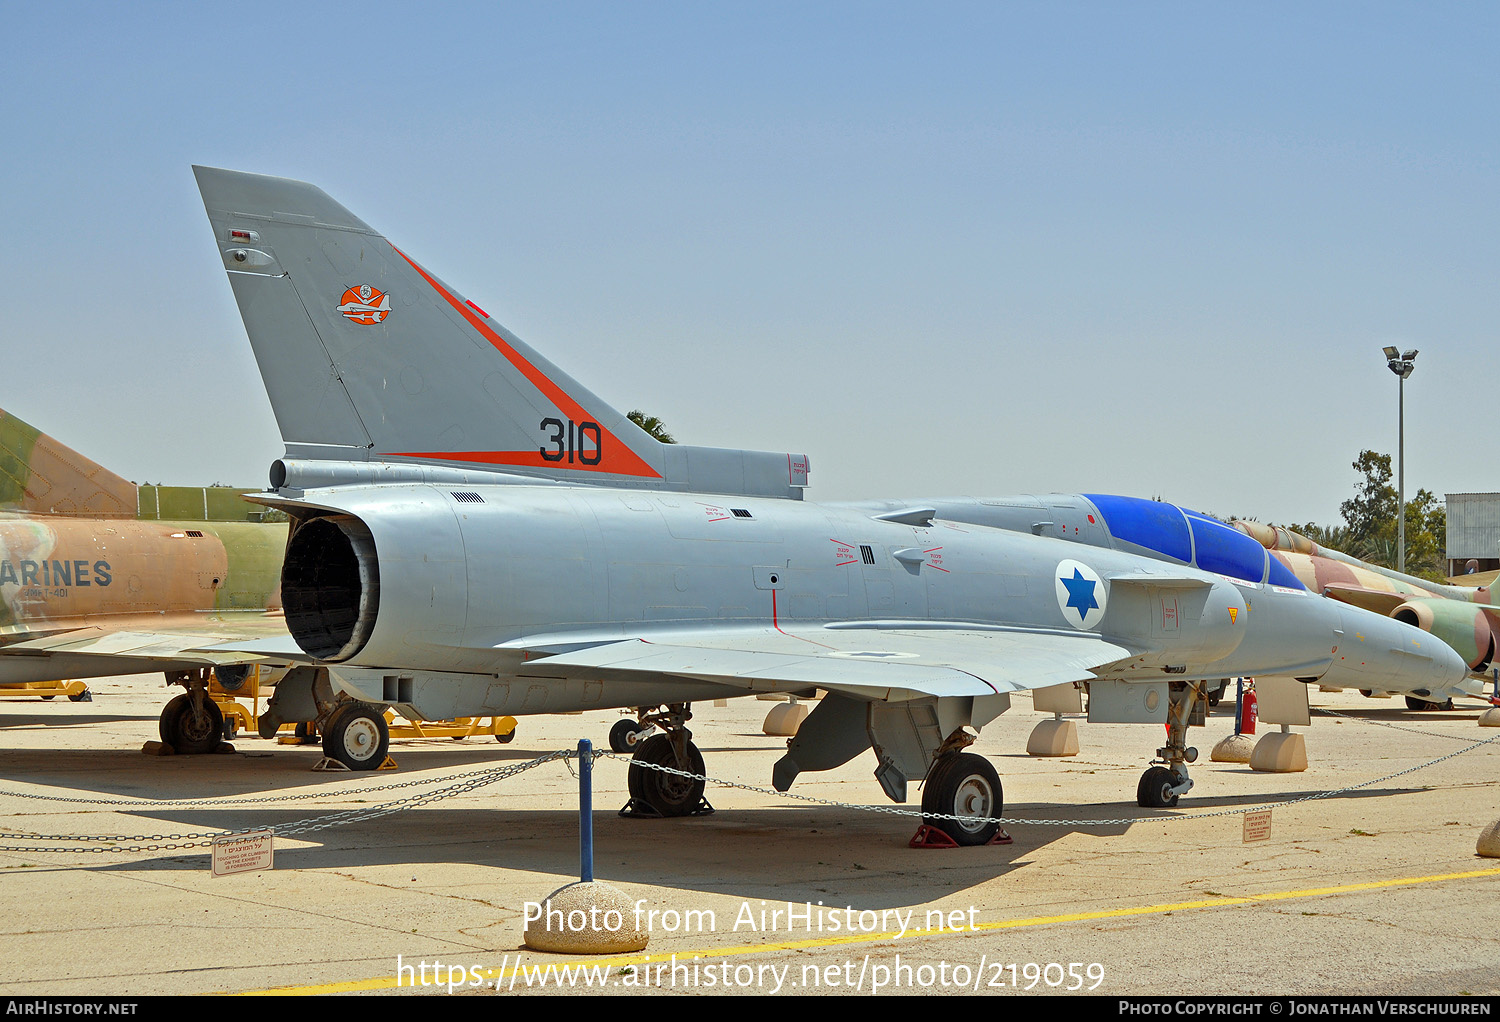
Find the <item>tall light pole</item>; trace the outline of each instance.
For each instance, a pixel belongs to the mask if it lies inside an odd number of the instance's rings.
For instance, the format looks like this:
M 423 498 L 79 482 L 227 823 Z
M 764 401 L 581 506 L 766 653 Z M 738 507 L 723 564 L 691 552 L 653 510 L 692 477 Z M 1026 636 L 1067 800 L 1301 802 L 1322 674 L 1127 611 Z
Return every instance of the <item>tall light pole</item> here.
M 1388 361 L 1388 368 L 1398 376 L 1398 555 L 1397 571 L 1405 573 L 1405 513 L 1404 490 L 1404 382 L 1412 374 L 1418 350 L 1412 349 L 1401 354 L 1396 347 L 1388 346 L 1383 349 Z

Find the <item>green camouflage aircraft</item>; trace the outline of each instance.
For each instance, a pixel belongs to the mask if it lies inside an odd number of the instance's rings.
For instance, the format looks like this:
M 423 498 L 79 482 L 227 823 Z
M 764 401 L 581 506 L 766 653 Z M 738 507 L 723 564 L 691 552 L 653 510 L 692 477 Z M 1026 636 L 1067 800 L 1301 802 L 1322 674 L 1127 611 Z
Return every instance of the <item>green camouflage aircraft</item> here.
M 1432 582 L 1375 565 L 1320 545 L 1305 536 L 1284 528 L 1250 521 L 1234 521 L 1233 526 L 1261 543 L 1306 586 L 1309 591 L 1414 625 L 1440 638 L 1463 658 L 1472 672 L 1465 694 L 1481 699 L 1500 643 L 1500 588 L 1492 586 L 1470 587 Z M 1417 710 L 1453 709 L 1452 697 L 1417 692 L 1404 694 L 1408 707 Z M 1378 688 L 1360 690 L 1369 695 L 1387 695 Z
M 208 675 L 215 668 L 221 687 L 231 691 L 245 683 L 252 655 L 213 651 L 214 644 L 285 634 L 279 578 L 287 530 L 285 524 L 261 522 L 264 510 L 243 500 L 239 488 L 138 486 L 95 463 L 18 418 L 0 410 L 0 685 L 160 671 L 187 691 L 168 702 L 161 719 L 162 738 L 180 752 L 208 751 L 219 743 L 223 716 L 207 695 Z

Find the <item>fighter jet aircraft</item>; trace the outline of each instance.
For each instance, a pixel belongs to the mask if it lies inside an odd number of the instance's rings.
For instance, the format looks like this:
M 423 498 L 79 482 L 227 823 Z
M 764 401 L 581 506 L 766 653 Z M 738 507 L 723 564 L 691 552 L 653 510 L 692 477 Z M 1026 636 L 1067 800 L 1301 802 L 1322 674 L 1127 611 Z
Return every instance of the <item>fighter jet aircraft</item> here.
M 637 746 L 629 779 L 633 803 L 667 817 L 700 808 L 704 781 L 651 768 L 704 773 L 688 727 L 692 701 L 750 692 L 828 690 L 772 773 L 781 791 L 802 771 L 832 768 L 871 748 L 882 790 L 899 803 L 911 781 L 924 781 L 922 811 L 961 845 L 989 841 L 1003 807 L 1001 780 L 988 760 L 961 750 L 1023 690 L 1072 682 L 1088 686 L 1092 719 L 1169 723 L 1168 741 L 1137 787 L 1141 805 L 1168 806 L 1191 787 L 1187 725 L 1201 715 L 1204 681 L 1245 674 L 1446 686 L 1467 671 L 1456 653 L 1412 626 L 1246 574 L 947 519 L 927 505 L 867 510 L 805 502 L 806 456 L 659 444 L 318 188 L 297 181 L 197 167 L 198 186 L 287 448 L 259 501 L 293 517 L 281 581 L 288 627 L 300 657 L 342 697 L 324 735 L 370 767 L 384 756 L 383 704 L 435 717 L 634 707 L 662 730 Z M 338 307 L 366 287 L 385 296 L 390 310 L 378 323 L 347 317 Z
M 1447 690 L 1384 690 L 1403 694 L 1409 708 L 1419 710 L 1452 709 L 1454 696 L 1484 697 L 1486 680 L 1496 654 L 1500 628 L 1500 595 L 1493 586 L 1470 587 L 1438 583 L 1378 566 L 1323 546 L 1292 530 L 1248 521 L 1234 521 L 1233 526 L 1266 547 L 1273 561 L 1280 562 L 1313 592 L 1410 623 L 1442 639 L 1464 658 L 1473 673 L 1464 683 Z M 1366 695 L 1379 695 L 1383 692 L 1363 687 Z
M 159 724 L 163 740 L 181 752 L 209 751 L 220 742 L 223 714 L 206 695 L 209 668 L 217 668 L 221 688 L 234 690 L 247 678 L 246 654 L 213 652 L 202 647 L 233 639 L 285 636 L 279 601 L 280 557 L 288 531 L 284 524 L 250 522 L 259 512 L 234 489 L 136 486 L 12 415 L 0 411 L 0 684 L 160 672 L 187 690 L 166 705 Z
M 1294 532 L 1247 521 L 1227 522 L 1165 502 L 1117 495 L 1056 493 L 986 498 L 920 499 L 945 520 L 1055 537 L 1090 546 L 1102 546 L 1198 567 L 1237 579 L 1317 593 L 1412 624 L 1436 636 L 1466 660 L 1474 674 L 1443 689 L 1432 689 L 1427 678 L 1408 678 L 1411 687 L 1375 688 L 1373 694 L 1402 693 L 1411 709 L 1451 708 L 1453 696 L 1483 696 L 1483 676 L 1495 654 L 1496 609 L 1489 589 L 1446 586 L 1380 568 L 1318 545 Z M 914 504 L 913 500 L 879 500 L 847 504 L 874 514 Z M 1355 686 L 1372 695 L 1371 683 Z M 1322 680 L 1323 687 L 1336 687 L 1330 678 Z

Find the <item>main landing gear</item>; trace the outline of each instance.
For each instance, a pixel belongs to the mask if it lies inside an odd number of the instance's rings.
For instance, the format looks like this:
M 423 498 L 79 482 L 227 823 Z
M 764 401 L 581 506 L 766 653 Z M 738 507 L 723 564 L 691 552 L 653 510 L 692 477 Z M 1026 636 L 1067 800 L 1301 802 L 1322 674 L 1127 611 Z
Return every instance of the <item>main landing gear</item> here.
M 621 815 L 657 817 L 676 817 L 712 813 L 713 809 L 703 797 L 705 786 L 703 756 L 691 740 L 692 735 L 685 724 L 691 719 L 690 704 L 671 704 L 659 712 L 641 713 L 640 725 L 627 732 L 621 725 L 633 725 L 629 720 L 621 720 L 611 731 L 611 747 L 615 747 L 616 732 L 629 739 L 634 752 L 628 775 L 629 800 Z M 691 778 L 652 767 L 663 767 L 699 776 Z M 660 727 L 664 733 L 641 738 L 642 732 Z
M 1156 763 L 1144 772 L 1138 784 L 1137 799 L 1138 806 L 1150 808 L 1169 808 L 1176 805 L 1180 796 L 1192 788 L 1194 782 L 1188 775 L 1187 766 L 1198 759 L 1198 749 L 1186 745 L 1187 729 L 1191 724 L 1204 724 L 1206 699 L 1204 682 L 1178 682 L 1171 685 L 1167 725 L 1168 731 L 1167 744 L 1156 751 Z
M 940 830 L 960 846 L 987 845 L 998 835 L 1001 825 L 994 820 L 1003 814 L 1003 790 L 997 771 L 985 757 L 969 753 L 955 752 L 937 756 L 923 786 L 922 808 L 925 826 Z M 938 816 L 958 818 L 941 820 Z

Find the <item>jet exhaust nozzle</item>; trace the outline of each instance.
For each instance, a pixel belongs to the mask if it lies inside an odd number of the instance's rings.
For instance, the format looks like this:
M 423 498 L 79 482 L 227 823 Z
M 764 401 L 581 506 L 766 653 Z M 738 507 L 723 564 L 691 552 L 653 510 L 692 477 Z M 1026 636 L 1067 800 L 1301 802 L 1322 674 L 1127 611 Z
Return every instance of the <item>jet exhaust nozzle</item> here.
M 348 660 L 364 647 L 373 632 L 379 601 L 379 574 L 373 538 L 363 522 L 351 516 L 316 517 L 298 525 L 289 538 L 282 574 L 282 594 L 288 630 L 301 649 L 320 660 L 336 662 Z

